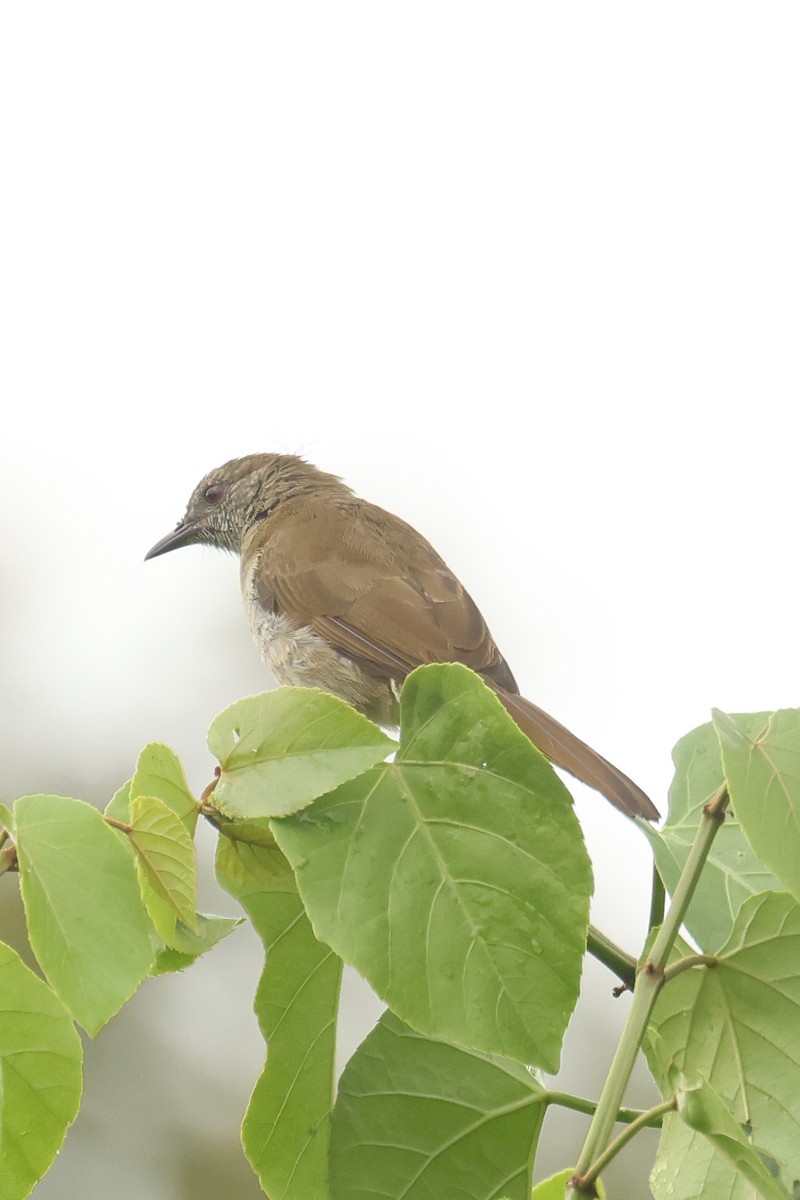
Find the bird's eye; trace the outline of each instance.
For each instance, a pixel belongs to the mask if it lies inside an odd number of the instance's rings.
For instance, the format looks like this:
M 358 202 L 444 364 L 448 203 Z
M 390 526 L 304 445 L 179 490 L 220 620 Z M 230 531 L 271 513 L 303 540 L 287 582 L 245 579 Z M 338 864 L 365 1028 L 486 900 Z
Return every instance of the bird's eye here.
M 225 492 L 225 486 L 221 483 L 213 483 L 205 489 L 204 498 L 207 503 L 212 506 L 218 504 L 221 500 Z

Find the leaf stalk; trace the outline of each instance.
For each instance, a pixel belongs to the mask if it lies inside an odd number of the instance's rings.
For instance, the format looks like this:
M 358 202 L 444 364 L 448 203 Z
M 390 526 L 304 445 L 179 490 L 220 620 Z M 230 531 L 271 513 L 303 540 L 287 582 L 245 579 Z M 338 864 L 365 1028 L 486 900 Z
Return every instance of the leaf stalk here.
M 9 842 L 0 848 L 0 876 L 10 870 L 18 870 L 18 865 L 16 847 L 13 842 Z
M 547 1089 L 541 1098 L 546 1105 L 555 1105 L 590 1116 L 594 1114 L 597 1108 L 597 1102 L 568 1093 Z M 637 1128 L 645 1126 L 659 1127 L 661 1123 L 660 1113 L 653 1109 L 645 1110 L 621 1108 L 618 1113 L 618 1122 L 626 1125 L 637 1123 Z
M 716 956 L 703 954 L 691 954 L 671 964 L 664 971 L 664 982 L 665 984 L 683 972 L 696 966 L 704 966 L 710 968 L 716 967 L 719 960 Z
M 133 828 L 131 824 L 127 824 L 109 816 L 105 816 L 104 819 L 106 824 L 128 835 L 132 833 Z

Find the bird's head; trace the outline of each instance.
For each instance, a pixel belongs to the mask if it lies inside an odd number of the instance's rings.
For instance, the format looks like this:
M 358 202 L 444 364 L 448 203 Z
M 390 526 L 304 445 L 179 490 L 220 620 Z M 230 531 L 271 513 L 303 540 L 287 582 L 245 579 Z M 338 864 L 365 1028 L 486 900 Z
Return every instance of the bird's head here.
M 144 558 L 149 559 L 186 545 L 201 544 L 213 546 L 240 554 L 245 536 L 256 524 L 269 516 L 279 503 L 298 494 L 334 485 L 340 490 L 347 490 L 339 481 L 293 455 L 257 454 L 230 461 L 207 474 L 193 490 L 184 516 L 173 531 L 154 545 Z

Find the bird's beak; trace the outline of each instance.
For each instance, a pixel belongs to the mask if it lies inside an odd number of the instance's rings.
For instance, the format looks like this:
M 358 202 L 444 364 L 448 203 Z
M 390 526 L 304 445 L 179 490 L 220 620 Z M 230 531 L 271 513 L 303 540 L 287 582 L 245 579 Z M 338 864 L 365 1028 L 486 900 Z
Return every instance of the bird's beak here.
M 201 528 L 199 522 L 184 522 L 178 524 L 174 530 L 159 541 L 151 548 L 145 556 L 145 561 L 186 545 L 193 544 L 199 540 L 197 536 Z

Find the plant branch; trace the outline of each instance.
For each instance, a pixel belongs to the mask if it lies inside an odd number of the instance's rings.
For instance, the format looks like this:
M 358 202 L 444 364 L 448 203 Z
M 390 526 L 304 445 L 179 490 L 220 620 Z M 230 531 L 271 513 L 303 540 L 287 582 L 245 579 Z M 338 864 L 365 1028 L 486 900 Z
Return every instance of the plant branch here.
M 596 1183 L 601 1173 L 635 1135 L 643 1128 L 661 1125 L 663 1116 L 677 1107 L 677 1099 L 673 1097 L 650 1109 L 641 1112 L 637 1118 L 629 1123 L 625 1129 L 613 1140 L 582 1178 L 583 1189 L 590 1188 L 596 1190 Z
M 599 930 L 590 925 L 588 930 L 587 949 L 590 954 L 606 966 L 625 984 L 627 989 L 632 990 L 635 980 L 637 963 L 635 959 L 624 951 Z
M 674 942 L 684 918 L 715 836 L 723 820 L 728 797 L 724 785 L 705 808 L 690 852 L 672 897 L 671 903 L 653 944 L 649 957 L 637 977 L 628 1019 L 619 1042 L 575 1171 L 566 1193 L 568 1200 L 576 1200 L 580 1195 L 596 1195 L 594 1183 L 584 1183 L 595 1163 L 606 1150 L 631 1073 L 643 1039 L 654 1003 L 663 984 L 665 967 Z

